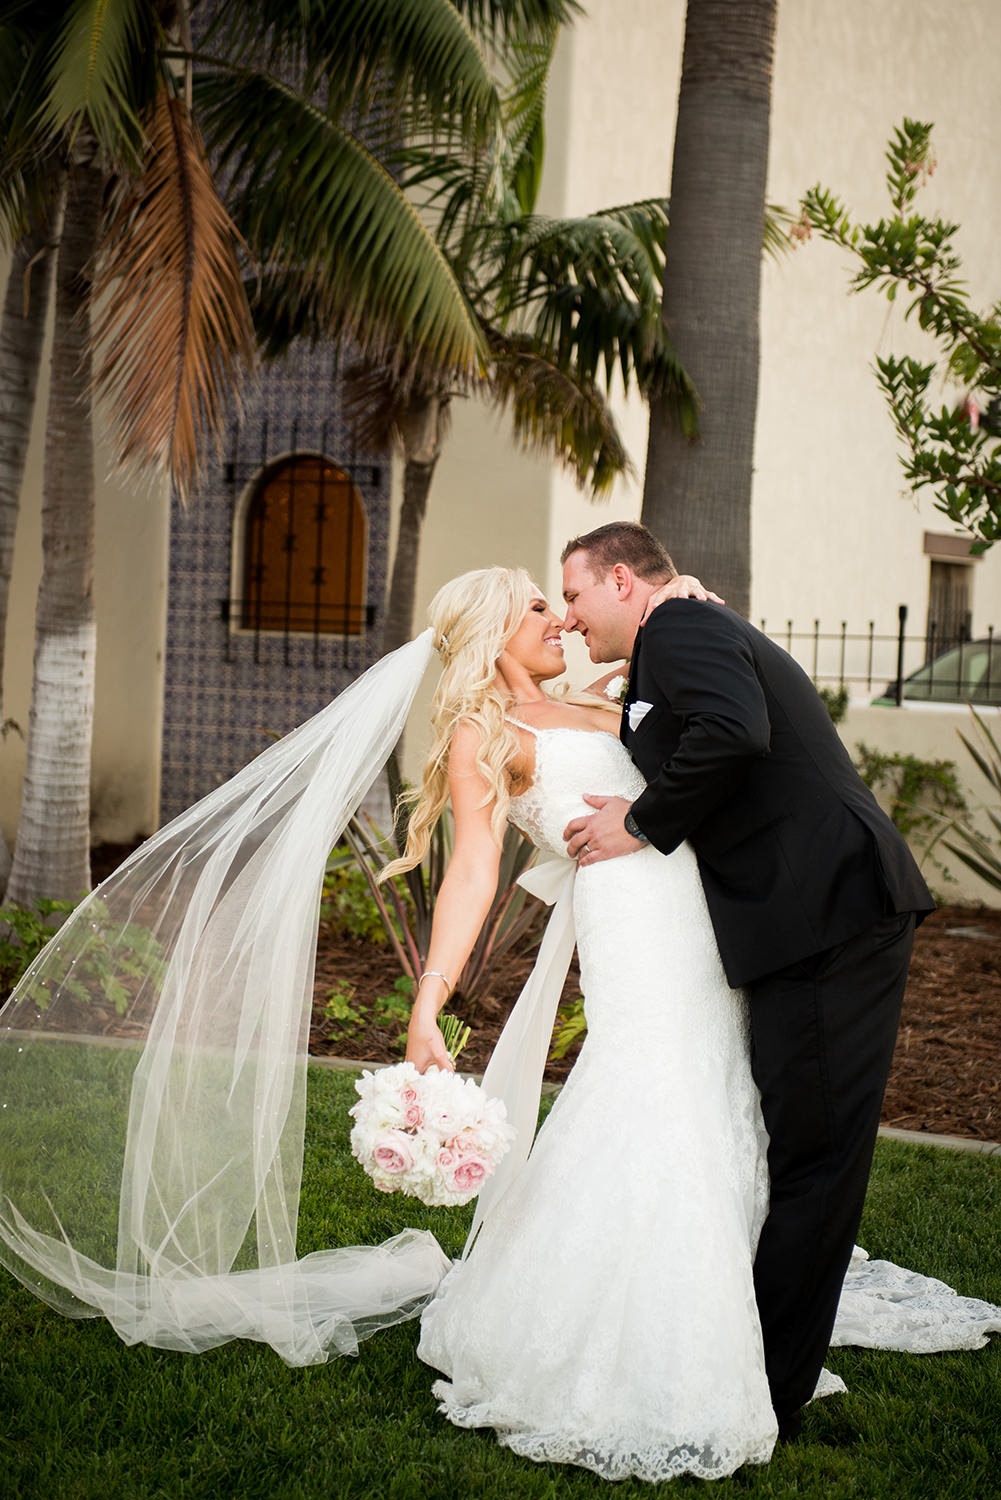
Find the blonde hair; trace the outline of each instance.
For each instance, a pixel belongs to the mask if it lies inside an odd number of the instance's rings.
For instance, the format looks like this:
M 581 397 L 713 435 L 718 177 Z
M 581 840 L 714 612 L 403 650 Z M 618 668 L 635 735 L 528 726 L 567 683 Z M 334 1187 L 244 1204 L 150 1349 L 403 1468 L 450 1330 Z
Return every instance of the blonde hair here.
M 536 592 L 529 574 L 523 569 L 495 567 L 466 572 L 442 587 L 431 602 L 427 618 L 444 668 L 431 705 L 432 740 L 419 789 L 403 795 L 412 804 L 405 853 L 382 870 L 380 881 L 417 866 L 427 852 L 432 832 L 448 800 L 448 762 L 453 735 L 461 722 L 471 723 L 478 730 L 480 742 L 475 764 L 494 798 L 490 827 L 499 847 L 502 843 L 510 798 L 506 767 L 519 749 L 518 735 L 505 719 L 510 700 L 496 680 L 497 659 L 521 623 Z

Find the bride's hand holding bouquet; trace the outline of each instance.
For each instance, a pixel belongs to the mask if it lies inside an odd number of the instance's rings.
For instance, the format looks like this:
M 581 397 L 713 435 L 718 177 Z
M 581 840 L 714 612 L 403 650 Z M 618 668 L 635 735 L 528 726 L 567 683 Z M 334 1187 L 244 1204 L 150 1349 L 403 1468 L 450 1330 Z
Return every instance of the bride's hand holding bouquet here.
M 463 1204 L 474 1198 L 509 1148 L 515 1132 L 508 1122 L 502 1101 L 488 1098 L 473 1080 L 461 1078 L 454 1070 L 454 1059 L 465 1044 L 470 1030 L 451 1015 L 435 1026 L 447 1067 L 429 1066 L 422 1073 L 412 1060 L 373 1072 L 366 1070 L 355 1086 L 360 1100 L 350 1111 L 355 1123 L 351 1135 L 352 1152 L 379 1191 L 404 1193 L 430 1206 Z

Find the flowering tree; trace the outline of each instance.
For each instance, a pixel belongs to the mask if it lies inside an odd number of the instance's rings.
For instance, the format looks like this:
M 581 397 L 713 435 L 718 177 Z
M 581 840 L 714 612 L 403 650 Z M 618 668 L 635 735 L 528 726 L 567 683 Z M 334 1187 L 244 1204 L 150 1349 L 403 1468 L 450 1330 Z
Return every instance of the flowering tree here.
M 973 308 L 959 275 L 962 262 L 952 243 L 959 227 L 940 218 L 927 218 L 912 209 L 917 195 L 936 167 L 929 124 L 905 119 L 888 143 L 886 180 L 893 213 L 875 224 L 854 224 L 840 200 L 818 184 L 805 195 L 795 237 L 803 240 L 813 231 L 850 252 L 858 266 L 851 283 L 853 292 L 875 285 L 892 302 L 902 287 L 910 297 L 907 310 L 938 345 L 938 357 L 928 362 L 893 356 L 876 359 L 876 372 L 903 447 L 901 462 L 911 490 L 931 489 L 936 508 L 974 534 L 971 553 L 982 553 L 1001 537 L 1001 302 L 980 313 Z M 958 387 L 963 396 L 935 405 L 934 387 Z

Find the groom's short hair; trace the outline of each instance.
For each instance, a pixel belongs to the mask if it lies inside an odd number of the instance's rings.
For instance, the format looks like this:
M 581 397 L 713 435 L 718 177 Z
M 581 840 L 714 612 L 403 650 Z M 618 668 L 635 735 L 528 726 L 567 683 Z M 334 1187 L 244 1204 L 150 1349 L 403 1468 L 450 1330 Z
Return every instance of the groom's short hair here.
M 670 579 L 678 575 L 669 553 L 645 526 L 635 523 L 613 521 L 568 541 L 561 555 L 561 564 L 579 550 L 587 555 L 592 572 L 603 575 L 618 563 L 625 564 L 640 578 L 647 581 Z

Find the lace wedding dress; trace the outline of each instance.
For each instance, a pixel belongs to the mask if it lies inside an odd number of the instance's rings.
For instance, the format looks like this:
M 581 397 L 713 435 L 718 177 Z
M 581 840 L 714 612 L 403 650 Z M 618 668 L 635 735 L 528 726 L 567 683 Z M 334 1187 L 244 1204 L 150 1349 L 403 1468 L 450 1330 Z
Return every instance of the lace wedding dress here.
M 685 845 L 668 858 L 649 847 L 625 858 L 582 867 L 575 880 L 574 913 L 588 1031 L 579 1059 L 519 1175 L 487 1216 L 470 1254 L 451 1271 L 423 1316 L 419 1354 L 450 1377 L 434 1386 L 448 1417 L 461 1426 L 493 1425 L 503 1443 L 529 1458 L 579 1463 L 612 1480 L 632 1474 L 657 1482 L 688 1472 L 711 1479 L 770 1456 L 777 1430 L 765 1375 L 752 1280 L 753 1250 L 766 1208 L 765 1136 L 749 1065 L 744 997 L 726 984 L 692 851 Z M 617 739 L 607 733 L 557 729 L 537 732 L 535 779 L 530 791 L 512 801 L 511 818 L 541 849 L 566 859 L 562 831 L 582 811 L 585 791 L 635 798 L 645 784 Z
M 748 1024 L 743 996 L 726 984 L 692 851 L 684 845 L 666 858 L 650 847 L 621 859 L 579 868 L 572 900 L 588 1029 L 580 1056 L 522 1169 L 486 1214 L 469 1254 L 449 1271 L 422 1317 L 419 1356 L 449 1377 L 433 1386 L 443 1412 L 459 1427 L 492 1426 L 503 1444 L 530 1459 L 580 1464 L 611 1480 L 633 1475 L 656 1483 L 686 1473 L 714 1479 L 770 1457 L 776 1436 L 752 1285 L 753 1253 L 767 1204 L 766 1138 L 748 1062 Z M 832 1342 L 922 1352 L 980 1346 L 1001 1327 L 1001 1308 L 956 1295 L 948 1286 L 857 1252 L 849 1270 Z M 511 806 L 511 819 L 541 849 L 567 863 L 562 835 L 567 822 L 585 810 L 585 791 L 635 798 L 645 784 L 617 739 L 607 733 L 523 726 L 536 736 L 535 783 Z M 817 1395 L 845 1389 L 840 1379 L 824 1371 Z

